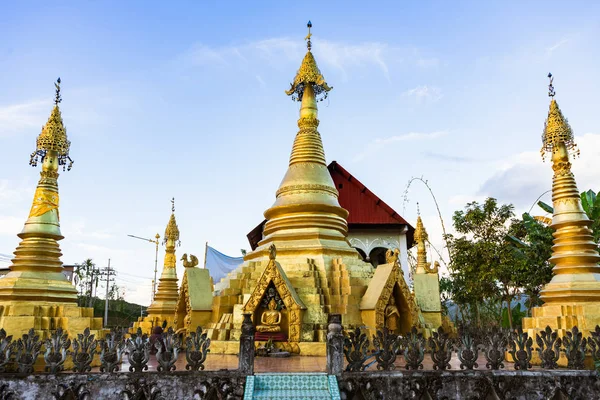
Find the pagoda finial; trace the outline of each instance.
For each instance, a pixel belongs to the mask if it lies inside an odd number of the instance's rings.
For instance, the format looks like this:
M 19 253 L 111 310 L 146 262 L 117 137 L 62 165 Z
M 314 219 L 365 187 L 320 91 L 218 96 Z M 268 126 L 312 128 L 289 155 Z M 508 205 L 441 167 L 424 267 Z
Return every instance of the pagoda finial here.
M 308 35 L 304 38 L 307 42 L 307 48 L 309 52 L 311 49 L 312 44 L 311 41 L 311 37 L 312 35 L 310 31 L 312 26 L 312 24 L 310 20 L 309 20 L 307 24 L 308 31 Z
M 321 73 L 311 52 L 312 44 L 311 40 L 312 34 L 310 30 L 313 24 L 309 21 L 307 25 L 309 33 L 305 38 L 308 50 L 289 90 L 285 91 L 286 94 L 292 96 L 292 100 L 301 102 L 307 86 L 311 86 L 314 92 L 313 97 L 319 101 L 324 100 L 327 96 L 332 87 L 328 86 Z
M 63 170 L 71 170 L 74 161 L 69 157 L 70 142 L 67 138 L 66 127 L 65 129 L 59 107 L 59 104 L 62 100 L 60 92 L 60 86 L 61 80 L 59 77 L 55 84 L 55 105 L 47 122 L 42 128 L 42 131 L 38 137 L 36 143 L 36 150 L 31 154 L 29 164 L 34 167 L 37 166 L 40 157 L 43 164 L 47 156 L 53 157 L 57 157 L 58 166 L 63 166 Z
M 548 93 L 549 97 L 554 98 L 555 94 L 555 90 L 553 84 L 553 75 L 550 73 L 548 73 L 549 82 L 548 89 L 549 87 Z
M 61 80 L 59 76 L 55 84 L 56 91 L 55 96 L 55 105 L 58 105 L 62 100 L 60 93 L 60 86 Z
M 175 216 L 174 211 L 175 213 L 174 196 L 171 201 L 172 205 L 172 213 L 168 222 L 163 239 L 163 243 L 164 243 L 169 247 L 170 245 L 175 246 L 179 240 L 180 232 L 177 225 Z
M 548 94 L 551 99 L 548 116 L 545 122 L 542 138 L 543 145 L 541 150 L 542 158 L 545 159 L 545 153 L 551 153 L 554 155 L 563 145 L 567 152 L 576 157 L 580 153 L 574 140 L 574 135 L 567 119 L 563 115 L 555 99 L 555 90 L 553 84 L 554 77 L 549 72 L 548 77 L 550 81 L 548 87 Z

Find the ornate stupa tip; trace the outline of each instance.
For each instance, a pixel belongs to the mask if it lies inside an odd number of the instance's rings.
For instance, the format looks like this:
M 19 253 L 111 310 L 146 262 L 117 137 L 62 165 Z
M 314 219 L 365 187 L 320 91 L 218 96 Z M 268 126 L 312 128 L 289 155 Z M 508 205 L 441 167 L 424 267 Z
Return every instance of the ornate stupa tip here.
M 418 243 L 423 242 L 421 243 L 425 243 L 428 239 L 428 235 L 424 227 L 422 220 L 420 216 L 418 216 L 415 230 L 414 235 L 414 240 Z
M 167 241 L 171 240 L 175 242 L 179 241 L 180 233 L 176 221 L 175 214 L 174 198 L 171 200 L 172 204 L 172 213 L 166 228 L 165 231 L 163 242 L 167 244 Z
M 69 170 L 72 168 L 73 161 L 69 156 L 70 142 L 67 138 L 66 128 L 64 126 L 59 106 L 59 104 L 62 100 L 60 92 L 60 86 L 61 80 L 59 77 L 55 84 L 55 105 L 47 122 L 42 128 L 42 130 L 36 141 L 36 150 L 31 154 L 30 165 L 36 167 L 39 159 L 41 159 L 42 163 L 48 152 L 56 152 L 58 159 L 58 165 Z
M 308 50 L 289 90 L 285 91 L 286 95 L 291 95 L 293 100 L 297 101 L 301 101 L 304 93 L 305 87 L 310 84 L 313 87 L 315 98 L 321 101 L 328 97 L 328 93 L 333 87 L 328 86 L 318 67 L 315 59 L 311 51 L 312 46 L 311 37 L 312 35 L 310 31 L 312 24 L 309 20 L 307 24 L 308 30 L 308 34 L 305 38 Z
M 550 81 L 549 86 L 548 94 L 551 99 L 550 106 L 547 119 L 546 119 L 542 136 L 542 141 L 543 145 L 541 150 L 542 158 L 544 158 L 546 153 L 553 153 L 558 151 L 558 145 L 562 142 L 569 153 L 574 156 L 579 156 L 579 150 L 575 144 L 573 132 L 567 120 L 563 115 L 555 99 L 555 90 L 553 84 L 553 76 L 549 72 L 548 77 Z

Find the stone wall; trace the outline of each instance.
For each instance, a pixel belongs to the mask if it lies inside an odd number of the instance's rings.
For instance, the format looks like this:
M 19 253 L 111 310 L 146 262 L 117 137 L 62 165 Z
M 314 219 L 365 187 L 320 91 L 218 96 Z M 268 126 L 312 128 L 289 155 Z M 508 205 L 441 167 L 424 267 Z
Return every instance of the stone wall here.
M 143 400 L 192 399 L 210 400 L 225 399 L 231 400 L 243 398 L 245 376 L 236 371 L 201 372 L 193 371 L 178 371 L 174 372 L 115 373 L 59 374 L 0 374 L 0 399 L 45 400 L 72 400 L 136 399 Z
M 586 370 L 545 370 L 541 371 L 418 371 L 394 372 L 361 372 L 343 373 L 338 379 L 342 400 L 364 400 L 387 399 L 391 400 L 412 399 L 444 399 L 449 400 L 458 399 L 481 400 L 530 400 L 579 399 L 583 400 L 600 399 L 600 380 L 597 372 Z

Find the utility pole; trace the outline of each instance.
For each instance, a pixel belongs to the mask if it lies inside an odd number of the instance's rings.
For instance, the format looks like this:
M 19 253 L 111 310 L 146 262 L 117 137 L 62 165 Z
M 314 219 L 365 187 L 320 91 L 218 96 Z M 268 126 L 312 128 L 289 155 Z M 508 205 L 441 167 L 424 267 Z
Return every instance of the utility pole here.
M 108 322 L 109 297 L 110 283 L 114 282 L 113 277 L 115 276 L 115 272 L 110 266 L 110 260 L 109 258 L 107 268 L 103 269 L 102 274 L 101 272 L 102 277 L 106 276 L 106 292 L 105 303 L 104 322 L 104 326 L 107 326 Z
M 159 242 L 160 235 L 157 233 L 154 240 L 140 237 L 133 235 L 127 235 L 127 236 L 138 239 L 150 242 L 155 244 L 155 262 L 154 275 L 154 279 L 152 282 L 152 292 L 151 301 L 153 301 L 156 290 L 157 274 L 157 266 L 158 254 L 159 246 L 160 240 Z

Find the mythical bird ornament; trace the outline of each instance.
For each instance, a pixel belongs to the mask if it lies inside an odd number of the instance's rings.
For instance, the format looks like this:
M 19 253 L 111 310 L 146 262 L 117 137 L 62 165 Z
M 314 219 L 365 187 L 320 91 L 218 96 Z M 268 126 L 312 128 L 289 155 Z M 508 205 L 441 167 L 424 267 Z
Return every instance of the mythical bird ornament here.
M 192 268 L 198 265 L 198 258 L 194 255 L 190 254 L 190 260 L 188 260 L 188 256 L 187 253 L 184 253 L 181 259 L 183 262 L 183 266 L 186 268 Z

